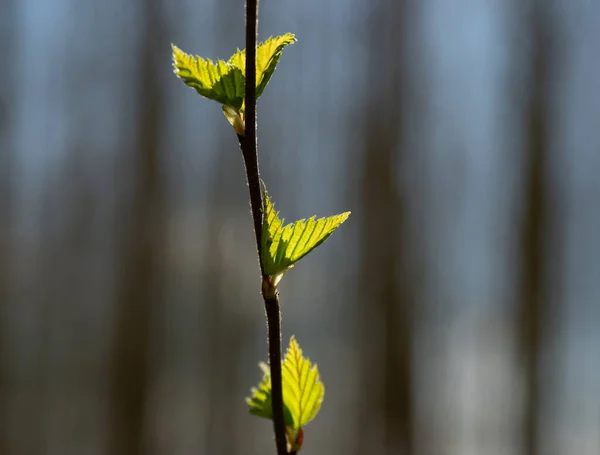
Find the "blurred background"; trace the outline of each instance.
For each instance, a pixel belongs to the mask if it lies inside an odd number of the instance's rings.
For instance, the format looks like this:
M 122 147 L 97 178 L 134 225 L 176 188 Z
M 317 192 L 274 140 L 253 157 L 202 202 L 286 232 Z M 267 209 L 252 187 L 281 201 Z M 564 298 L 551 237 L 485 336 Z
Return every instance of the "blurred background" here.
M 280 285 L 285 345 L 294 333 L 307 355 L 318 364 L 327 392 L 320 415 L 305 430 L 304 454 L 495 455 L 600 455 L 600 146 L 600 2 L 593 0 L 307 0 L 299 2 L 262 0 L 259 37 L 295 32 L 299 42 L 285 50 L 278 68 L 258 107 L 261 174 L 286 220 L 351 211 L 353 215 L 326 244 L 298 264 Z M 51 454 L 274 454 L 272 424 L 249 415 L 243 399 L 262 376 L 256 364 L 267 356 L 265 319 L 244 172 L 237 140 L 217 104 L 201 98 L 172 74 L 170 43 L 207 58 L 226 58 L 244 43 L 244 9 L 242 0 L 151 0 L 87 2 L 72 0 L 2 0 L 0 19 L 2 67 L 0 75 L 0 455 Z

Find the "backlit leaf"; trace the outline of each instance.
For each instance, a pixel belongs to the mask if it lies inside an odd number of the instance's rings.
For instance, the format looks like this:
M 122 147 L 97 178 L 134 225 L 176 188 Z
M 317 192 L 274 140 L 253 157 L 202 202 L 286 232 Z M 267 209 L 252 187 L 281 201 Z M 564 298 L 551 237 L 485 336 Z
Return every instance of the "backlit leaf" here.
M 294 420 L 293 427 L 296 430 L 304 426 L 314 418 L 320 409 L 324 396 L 324 386 L 320 379 L 317 366 L 312 364 L 308 358 L 303 357 L 301 348 L 292 335 L 290 342 L 285 358 L 282 365 L 282 376 L 284 403 L 289 410 Z
M 250 413 L 257 416 L 269 419 L 273 419 L 271 393 L 271 383 L 269 366 L 265 362 L 260 362 L 259 366 L 263 372 L 263 379 L 258 385 L 258 386 L 251 389 L 251 396 L 246 399 Z M 284 402 L 284 420 L 286 425 L 293 425 L 293 419 Z
M 271 37 L 257 46 L 256 61 L 256 87 L 257 85 L 256 93 L 257 99 L 261 94 L 268 83 L 278 63 L 282 52 L 285 47 L 296 42 L 295 35 L 288 33 L 284 35 L 276 37 Z M 246 75 L 245 60 L 245 50 L 239 50 L 229 59 L 228 63 L 240 68 L 244 76 Z
M 173 44 L 173 65 L 175 74 L 183 80 L 185 84 L 195 89 L 200 95 L 218 102 L 224 105 L 228 105 L 238 110 L 242 107 L 245 91 L 245 78 L 240 68 L 226 62 L 219 60 L 215 63 L 208 59 L 187 54 Z
M 185 84 L 195 89 L 199 94 L 229 107 L 230 111 L 224 111 L 225 115 L 235 128 L 231 113 L 234 112 L 238 115 L 244 112 L 245 80 L 246 73 L 245 60 L 245 50 L 239 50 L 226 62 L 222 60 L 215 62 L 201 57 L 187 54 L 172 44 L 174 73 L 183 80 Z M 293 34 L 289 33 L 284 35 L 270 38 L 257 46 L 256 96 L 259 97 L 268 83 L 280 58 L 283 49 L 296 41 Z
M 284 220 L 280 219 L 265 188 L 264 197 L 262 239 L 262 261 L 265 272 L 268 276 L 272 277 L 273 285 L 277 285 L 283 274 L 297 262 L 326 240 L 349 216 L 351 212 L 346 212 L 332 216 L 318 219 L 314 216 L 307 220 L 303 219 L 284 226 Z
M 312 364 L 309 359 L 304 357 L 301 348 L 292 335 L 289 346 L 282 364 L 282 379 L 284 410 L 284 420 L 286 425 L 296 432 L 313 419 L 320 409 L 324 396 L 324 386 L 320 379 L 317 366 Z M 259 364 L 263 372 L 263 378 L 257 387 L 251 389 L 251 396 L 246 399 L 251 414 L 272 420 L 271 381 L 269 367 L 264 363 Z

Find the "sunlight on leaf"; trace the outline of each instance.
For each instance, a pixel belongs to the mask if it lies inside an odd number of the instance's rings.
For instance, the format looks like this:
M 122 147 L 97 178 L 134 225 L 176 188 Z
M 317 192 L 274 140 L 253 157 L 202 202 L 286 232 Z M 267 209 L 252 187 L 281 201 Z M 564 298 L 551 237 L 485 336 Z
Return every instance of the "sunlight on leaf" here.
M 271 37 L 262 43 L 258 44 L 257 49 L 256 62 L 257 66 L 256 71 L 256 84 L 257 88 L 256 93 L 257 99 L 261 94 L 268 83 L 278 63 L 282 52 L 285 47 L 296 42 L 295 35 L 288 33 L 284 35 L 276 37 Z M 239 50 L 227 61 L 241 70 L 244 77 L 246 73 L 245 62 L 245 50 Z
M 250 397 L 246 398 L 246 402 L 249 408 L 250 413 L 257 416 L 269 419 L 273 419 L 272 408 L 270 371 L 269 367 L 265 362 L 260 362 L 259 366 L 263 372 L 263 378 L 257 387 L 252 388 Z M 293 425 L 294 420 L 284 401 L 284 421 L 286 425 Z
M 245 80 L 246 71 L 245 64 L 245 50 L 239 50 L 226 62 L 222 60 L 215 62 L 201 57 L 187 54 L 176 46 L 172 44 L 174 73 L 183 80 L 185 84 L 194 88 L 200 95 L 230 107 L 228 111 L 223 111 L 235 129 L 236 125 L 232 118 L 244 112 Z M 296 41 L 293 34 L 289 33 L 278 37 L 272 37 L 257 46 L 257 84 L 256 96 L 259 97 L 268 83 L 280 58 L 283 49 Z
M 351 212 L 346 212 L 326 218 L 318 219 L 314 216 L 307 220 L 302 219 L 294 223 L 283 226 L 284 220 L 279 218 L 265 187 L 264 192 L 264 204 L 263 211 L 264 215 L 262 231 L 262 260 L 265 273 L 272 278 L 273 286 L 277 285 L 283 274 L 297 262 L 326 240 L 349 216 Z
M 245 91 L 245 77 L 240 69 L 226 62 L 219 60 L 215 63 L 208 59 L 187 54 L 172 44 L 174 73 L 183 80 L 185 84 L 195 89 L 200 95 L 238 110 L 242 107 Z
M 294 336 L 291 336 L 290 343 L 285 358 L 282 364 L 282 377 L 284 402 L 288 408 L 294 420 L 293 428 L 297 430 L 305 425 L 313 419 L 320 409 L 324 396 L 324 386 L 320 379 L 317 366 L 316 364 L 312 365 L 309 359 L 304 357 L 301 349 Z
M 310 359 L 304 357 L 301 348 L 292 335 L 289 346 L 282 364 L 282 378 L 285 424 L 291 428 L 291 434 L 299 434 L 299 430 L 317 415 L 324 397 L 324 386 L 320 379 L 317 364 L 311 364 Z M 251 389 L 251 396 L 246 399 L 251 414 L 272 420 L 271 382 L 269 368 L 266 364 L 261 362 L 259 365 L 263 372 L 263 378 L 257 387 Z

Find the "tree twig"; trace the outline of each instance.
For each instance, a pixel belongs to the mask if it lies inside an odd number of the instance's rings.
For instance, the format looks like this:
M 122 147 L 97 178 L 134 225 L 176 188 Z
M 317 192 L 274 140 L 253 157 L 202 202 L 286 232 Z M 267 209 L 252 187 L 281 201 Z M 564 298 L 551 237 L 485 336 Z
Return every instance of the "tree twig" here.
M 258 0 L 246 0 L 246 76 L 245 99 L 245 131 L 244 136 L 238 136 L 245 166 L 251 207 L 262 279 L 262 291 L 267 319 L 268 331 L 269 359 L 271 377 L 273 421 L 277 452 L 278 455 L 287 455 L 283 406 L 281 360 L 281 318 L 278 294 L 265 274 L 261 259 L 262 247 L 261 239 L 262 235 L 262 194 L 260 182 L 257 143 L 256 102 L 256 60 L 258 9 Z
M 273 420 L 277 451 L 278 455 L 285 455 L 287 454 L 284 418 L 284 409 L 282 391 L 281 347 L 281 318 L 279 302 L 277 292 L 270 296 L 263 294 L 265 302 L 265 308 L 267 317 L 270 367 L 271 373 L 271 385 Z
M 246 0 L 246 75 L 245 98 L 245 130 L 244 137 L 238 136 L 245 166 L 252 214 L 256 239 L 261 275 L 264 275 L 261 258 L 262 209 L 262 194 L 260 184 L 257 141 L 256 106 L 256 56 L 258 13 L 258 0 Z

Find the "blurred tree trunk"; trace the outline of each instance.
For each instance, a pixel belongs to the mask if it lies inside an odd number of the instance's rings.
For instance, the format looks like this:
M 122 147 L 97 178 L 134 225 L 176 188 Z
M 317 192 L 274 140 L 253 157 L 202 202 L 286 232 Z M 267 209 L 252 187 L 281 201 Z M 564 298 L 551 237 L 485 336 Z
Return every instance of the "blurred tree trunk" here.
M 544 390 L 547 380 L 542 381 L 542 353 L 548 346 L 549 338 L 545 336 L 550 323 L 550 301 L 553 297 L 550 292 L 550 263 L 559 250 L 557 213 L 552 196 L 553 189 L 550 182 L 551 172 L 551 151 L 549 146 L 551 109 L 549 104 L 552 61 L 554 48 L 547 6 L 542 0 L 536 0 L 530 12 L 528 24 L 532 43 L 531 54 L 532 60 L 527 117 L 525 169 L 524 178 L 524 213 L 521 231 L 521 278 L 519 324 L 519 351 L 525 378 L 525 401 L 523 421 L 524 444 L 523 451 L 525 455 L 541 455 L 540 440 L 541 409 L 544 399 Z
M 12 236 L 13 158 L 13 129 L 12 114 L 15 109 L 14 102 L 15 84 L 15 72 L 10 70 L 15 67 L 7 64 L 2 72 L 0 70 L 0 404 L 0 454 L 7 454 L 9 446 L 9 417 L 7 408 L 9 395 L 8 388 L 9 359 L 8 350 L 8 341 L 6 335 L 9 305 L 11 305 L 11 289 L 14 278 L 14 272 L 15 266 L 12 252 L 14 240 Z M 2 58 L 4 62 L 14 62 L 16 58 L 16 28 L 17 20 L 14 0 L 8 0 L 3 3 L 3 9 L 0 18 L 0 40 L 3 44 Z
M 411 454 L 413 445 L 413 369 L 412 346 L 413 334 L 411 307 L 414 295 L 414 284 L 408 274 L 412 260 L 407 245 L 407 196 L 398 187 L 398 164 L 404 161 L 406 150 L 403 146 L 404 110 L 403 82 L 406 77 L 405 61 L 404 24 L 411 5 L 407 0 L 380 0 L 369 20 L 369 32 L 370 44 L 367 100 L 363 113 L 365 138 L 362 163 L 362 228 L 361 295 L 364 301 L 359 303 L 362 313 L 360 318 L 362 369 L 364 375 L 361 389 L 364 393 L 360 411 L 360 424 L 356 454 L 374 453 L 383 441 L 386 453 Z M 389 17 L 398 18 L 390 22 Z M 399 22 L 400 30 L 395 27 Z
M 139 70 L 132 78 L 132 87 L 135 91 L 138 119 L 134 127 L 135 136 L 132 165 L 132 192 L 128 207 L 118 221 L 122 228 L 123 237 L 118 256 L 120 260 L 117 287 L 116 329 L 111 369 L 111 390 L 112 396 L 110 454 L 115 455 L 144 455 L 149 452 L 144 440 L 145 406 L 149 387 L 151 326 L 152 317 L 159 309 L 163 296 L 164 276 L 163 269 L 165 234 L 164 185 L 159 152 L 160 131 L 163 121 L 164 90 L 157 77 L 169 58 L 162 49 L 168 49 L 162 22 L 161 2 L 153 0 L 141 0 L 136 19 L 142 30 L 141 48 L 139 52 Z
M 232 247 L 220 241 L 225 227 L 239 212 L 249 216 L 247 200 L 243 199 L 232 201 L 231 180 L 244 179 L 244 170 L 233 130 L 227 129 L 220 139 L 217 148 L 214 178 L 208 185 L 210 221 L 206 239 L 209 245 L 207 255 L 210 266 L 202 280 L 206 284 L 204 289 L 205 307 L 203 315 L 209 322 L 202 343 L 208 350 L 207 360 L 210 366 L 205 369 L 208 377 L 208 399 L 206 403 L 208 422 L 204 453 L 225 454 L 235 454 L 240 444 L 240 436 L 243 430 L 233 417 L 240 411 L 240 397 L 231 392 L 237 389 L 240 376 L 238 372 L 248 330 L 248 323 L 245 319 L 243 311 L 230 311 L 237 305 L 243 305 L 247 298 L 240 293 L 239 286 L 230 287 L 226 283 L 244 282 L 235 278 L 236 273 L 253 273 L 253 270 L 241 270 L 223 262 L 227 255 L 223 248 Z M 237 11 L 241 5 L 238 0 L 221 0 L 216 16 L 216 23 L 220 24 L 219 31 L 221 42 L 230 41 L 232 30 L 241 25 L 238 16 L 232 15 L 230 11 Z M 260 300 L 257 300 L 257 311 L 260 311 Z M 249 447 L 243 443 L 242 453 Z M 249 221 L 248 228 L 252 226 Z
M 226 282 L 235 283 L 244 281 L 235 277 L 240 270 L 224 264 L 222 259 L 228 255 L 222 250 L 227 247 L 221 240 L 225 223 L 236 215 L 232 207 L 239 207 L 243 212 L 247 207 L 247 202 L 231 203 L 228 193 L 229 182 L 236 177 L 243 178 L 243 169 L 240 165 L 236 150 L 226 150 L 236 144 L 232 141 L 221 141 L 222 145 L 219 150 L 226 153 L 219 153 L 216 170 L 211 192 L 210 205 L 211 216 L 207 239 L 209 245 L 207 254 L 211 265 L 202 280 L 205 284 L 205 310 L 202 315 L 209 321 L 203 340 L 203 345 L 208 348 L 207 365 L 205 370 L 208 376 L 208 399 L 206 405 L 208 424 L 204 453 L 234 454 L 239 446 L 239 436 L 242 431 L 234 417 L 240 410 L 241 402 L 240 397 L 231 392 L 237 389 L 240 376 L 239 370 L 248 330 L 248 322 L 244 317 L 244 311 L 230 311 L 237 305 L 246 305 L 247 297 L 240 294 L 238 287 L 227 286 Z M 260 311 L 260 301 L 256 300 L 257 311 Z M 243 273 L 252 273 L 252 270 L 244 270 Z

